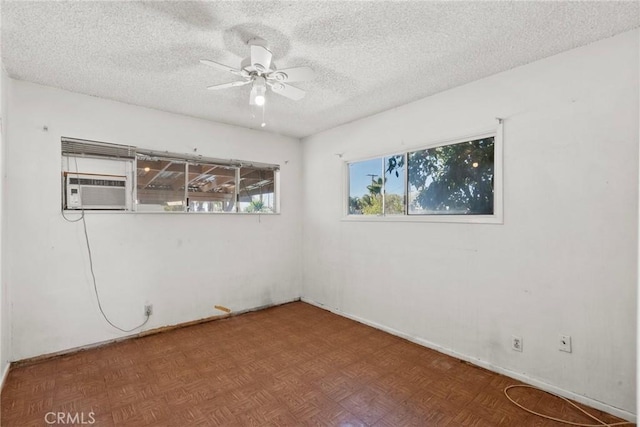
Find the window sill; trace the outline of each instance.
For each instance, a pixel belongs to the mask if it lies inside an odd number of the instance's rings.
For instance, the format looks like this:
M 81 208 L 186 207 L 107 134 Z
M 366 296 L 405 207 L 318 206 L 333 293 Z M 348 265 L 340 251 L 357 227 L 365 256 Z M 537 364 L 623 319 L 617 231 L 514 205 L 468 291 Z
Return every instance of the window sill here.
M 152 215 L 177 215 L 181 214 L 185 215 L 198 215 L 221 216 L 235 215 L 242 216 L 279 216 L 281 213 L 251 213 L 229 212 L 183 212 L 169 211 L 165 212 L 155 211 L 137 211 L 115 210 L 85 210 L 84 214 L 116 214 L 120 215 L 129 214 Z M 75 214 L 79 215 L 83 214 L 81 210 L 64 210 L 65 215 L 69 214 L 71 215 Z
M 439 216 L 433 215 L 408 215 L 386 216 L 364 215 L 346 215 L 341 218 L 341 221 L 350 222 L 417 222 L 440 223 L 482 224 L 495 224 L 499 225 L 504 224 L 503 217 L 496 215 L 443 215 Z

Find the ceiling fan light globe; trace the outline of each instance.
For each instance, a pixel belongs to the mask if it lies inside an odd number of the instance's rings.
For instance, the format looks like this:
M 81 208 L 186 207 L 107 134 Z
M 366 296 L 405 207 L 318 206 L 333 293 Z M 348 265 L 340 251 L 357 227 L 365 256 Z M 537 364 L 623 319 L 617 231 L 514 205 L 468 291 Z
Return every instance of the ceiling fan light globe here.
M 261 106 L 265 104 L 265 97 L 262 95 L 257 95 L 254 100 L 255 104 L 259 106 Z

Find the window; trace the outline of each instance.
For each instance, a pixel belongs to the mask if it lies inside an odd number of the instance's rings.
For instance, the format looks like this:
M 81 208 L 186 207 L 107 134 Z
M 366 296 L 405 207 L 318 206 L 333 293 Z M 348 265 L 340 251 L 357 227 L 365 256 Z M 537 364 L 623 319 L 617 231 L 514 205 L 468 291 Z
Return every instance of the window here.
M 348 163 L 349 194 L 348 199 L 348 214 L 352 216 L 381 216 L 388 217 L 417 216 L 434 218 L 438 216 L 465 217 L 480 216 L 493 217 L 496 212 L 495 188 L 496 182 L 496 135 L 484 137 L 431 147 L 367 160 Z
M 379 158 L 349 164 L 349 215 L 401 215 L 405 213 L 404 202 L 404 155 L 394 155 L 389 157 Z M 386 165 L 394 165 L 392 168 Z
M 126 146 L 62 138 L 63 209 L 102 210 L 117 210 L 145 212 L 254 213 L 277 213 L 276 182 L 279 169 L 277 165 L 261 164 L 158 152 Z M 107 191 L 109 196 L 118 190 L 118 205 L 88 197 Z M 81 175 L 91 177 L 107 184 L 88 186 L 69 179 Z M 118 180 L 118 189 L 110 184 L 114 179 Z
M 235 212 L 236 168 L 204 163 L 189 164 L 189 176 L 187 201 L 189 212 Z
M 185 211 L 186 207 L 185 199 L 186 169 L 187 164 L 183 161 L 154 159 L 144 155 L 140 155 L 137 160 L 136 211 L 177 211 L 175 212 Z
M 349 185 L 350 189 L 349 198 L 349 214 L 358 215 L 379 215 L 383 214 L 382 203 L 382 187 L 383 165 L 381 158 L 366 161 L 349 163 Z
M 437 147 L 408 153 L 408 214 L 413 215 L 431 215 L 435 214 L 456 215 L 493 215 L 494 161 L 494 137 L 490 137 L 471 141 Z
M 254 167 L 242 167 L 239 171 L 239 193 L 238 197 L 239 205 L 239 211 L 247 213 L 273 213 L 275 209 L 274 187 L 275 179 L 274 171 L 262 169 Z

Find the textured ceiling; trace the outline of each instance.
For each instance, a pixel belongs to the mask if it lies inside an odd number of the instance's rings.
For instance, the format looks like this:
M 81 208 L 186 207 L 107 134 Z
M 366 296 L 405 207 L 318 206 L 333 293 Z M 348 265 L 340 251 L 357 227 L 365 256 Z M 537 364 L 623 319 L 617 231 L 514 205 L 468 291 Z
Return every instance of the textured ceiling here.
M 236 76 L 200 64 L 198 59 L 205 58 L 236 67 L 249 52 L 246 42 L 255 36 L 266 39 L 279 69 L 307 65 L 317 72 L 315 81 L 291 84 L 307 91 L 307 97 L 296 102 L 268 92 L 265 116 L 268 131 L 302 137 L 597 40 L 640 26 L 640 2 L 381 2 L 324 1 L 142 2 L 45 2 L 3 1 L 1 5 L 2 21 L 2 59 L 10 77 L 100 97 L 241 126 L 260 129 L 261 113 L 253 117 L 249 101 L 250 86 L 208 92 L 207 86 L 236 80 Z

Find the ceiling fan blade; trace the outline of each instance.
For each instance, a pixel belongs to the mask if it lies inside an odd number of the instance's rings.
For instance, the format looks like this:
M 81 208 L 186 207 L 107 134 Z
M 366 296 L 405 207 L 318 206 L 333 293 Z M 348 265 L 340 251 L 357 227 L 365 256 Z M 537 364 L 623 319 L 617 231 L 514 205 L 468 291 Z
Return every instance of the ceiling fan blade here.
M 312 80 L 315 76 L 315 72 L 309 67 L 298 67 L 278 70 L 273 72 L 269 74 L 268 78 L 281 82 L 288 82 L 303 81 Z
M 206 87 L 208 88 L 206 89 L 213 90 L 218 90 L 233 87 L 237 87 L 246 85 L 252 82 L 248 80 L 246 81 L 237 81 L 221 84 Z
M 230 72 L 234 74 L 239 75 L 241 74 L 241 71 L 233 68 L 229 66 L 212 61 L 210 60 L 202 59 L 201 58 L 200 63 L 207 65 L 220 70 Z
M 296 101 L 301 99 L 305 97 L 306 92 L 300 89 L 280 82 L 275 82 L 277 83 L 270 84 L 272 91 L 276 93 Z
M 257 71 L 261 73 L 265 73 L 270 70 L 272 58 L 272 54 L 269 50 L 262 46 L 258 45 L 251 45 L 251 64 Z

